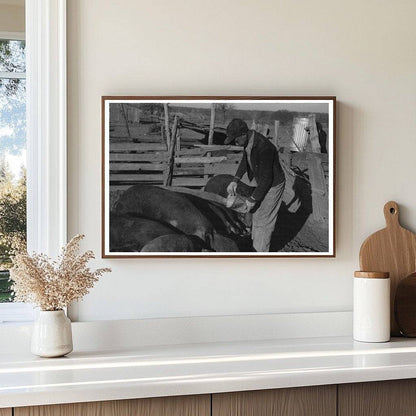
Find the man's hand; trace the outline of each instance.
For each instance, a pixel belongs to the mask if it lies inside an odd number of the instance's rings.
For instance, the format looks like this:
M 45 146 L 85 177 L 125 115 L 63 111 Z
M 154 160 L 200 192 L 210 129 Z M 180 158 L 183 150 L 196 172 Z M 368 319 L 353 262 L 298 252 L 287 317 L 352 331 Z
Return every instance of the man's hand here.
M 250 199 L 247 199 L 246 202 L 246 206 L 247 212 L 250 212 L 254 207 L 256 203 L 256 202 Z
M 227 190 L 228 195 L 235 196 L 237 192 L 237 182 L 233 181 L 228 185 Z

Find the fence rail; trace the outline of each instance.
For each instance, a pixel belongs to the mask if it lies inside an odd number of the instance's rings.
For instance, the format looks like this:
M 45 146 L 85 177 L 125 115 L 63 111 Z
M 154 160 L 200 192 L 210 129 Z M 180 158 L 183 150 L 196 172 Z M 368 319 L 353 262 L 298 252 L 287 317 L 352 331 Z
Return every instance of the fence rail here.
M 237 146 L 196 146 L 176 149 L 173 152 L 172 185 L 190 187 L 203 187 L 210 177 L 220 174 L 235 174 L 239 162 L 242 156 L 242 148 Z M 141 183 L 166 184 L 166 172 L 168 168 L 169 153 L 166 146 L 161 147 L 161 145 L 152 146 L 148 144 L 135 143 L 133 147 L 131 143 L 117 143 L 117 146 L 110 146 L 110 185 L 116 185 Z M 215 155 L 221 150 L 221 156 Z
M 193 188 L 202 188 L 212 176 L 225 173 L 234 174 L 241 159 L 243 148 L 238 146 L 223 146 L 212 144 L 212 135 L 215 127 L 213 121 L 215 114 L 211 118 L 209 145 L 200 144 L 196 141 L 182 140 L 181 129 L 186 128 L 176 115 L 170 126 L 169 119 L 169 111 L 165 107 L 166 120 L 159 120 L 160 130 L 158 134 L 149 134 L 138 139 L 121 141 L 118 137 L 124 134 L 119 125 L 110 126 L 111 138 L 109 159 L 110 163 L 110 184 L 112 189 L 129 186 L 138 183 L 177 186 Z M 134 126 L 130 126 L 127 136 L 134 130 Z

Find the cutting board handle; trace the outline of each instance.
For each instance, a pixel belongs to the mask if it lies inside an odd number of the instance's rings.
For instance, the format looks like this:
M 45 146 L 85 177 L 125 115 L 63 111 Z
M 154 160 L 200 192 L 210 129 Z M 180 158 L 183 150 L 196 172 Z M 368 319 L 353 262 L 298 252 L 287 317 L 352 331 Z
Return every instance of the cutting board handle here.
M 385 204 L 384 209 L 384 214 L 386 222 L 387 227 L 395 226 L 398 227 L 400 226 L 399 219 L 399 208 L 398 204 L 394 201 L 390 201 Z

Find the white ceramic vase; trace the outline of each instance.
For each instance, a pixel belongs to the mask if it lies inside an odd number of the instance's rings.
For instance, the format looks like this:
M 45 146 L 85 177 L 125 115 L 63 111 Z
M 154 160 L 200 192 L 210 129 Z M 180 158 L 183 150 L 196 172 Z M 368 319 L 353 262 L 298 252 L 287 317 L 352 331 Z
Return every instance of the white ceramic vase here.
M 31 352 L 36 355 L 47 358 L 64 356 L 73 350 L 71 322 L 62 309 L 57 311 L 40 311 L 39 318 L 35 321 L 33 329 L 31 348 Z

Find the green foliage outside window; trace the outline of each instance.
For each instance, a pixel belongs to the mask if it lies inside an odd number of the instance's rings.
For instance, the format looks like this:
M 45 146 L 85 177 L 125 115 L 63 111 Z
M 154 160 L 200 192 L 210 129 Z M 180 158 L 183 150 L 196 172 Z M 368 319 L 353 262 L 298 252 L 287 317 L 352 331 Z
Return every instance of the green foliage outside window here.
M 13 296 L 10 289 L 11 284 L 8 270 L 11 266 L 11 257 L 16 247 L 26 242 L 26 173 L 24 167 L 24 151 L 26 144 L 26 81 L 24 77 L 25 69 L 25 42 L 14 40 L 0 40 L 0 72 L 4 74 L 0 81 L 0 302 L 8 302 L 12 300 Z
M 11 267 L 11 257 L 14 250 L 26 241 L 26 174 L 24 169 L 22 169 L 21 177 L 15 181 L 6 162 L 3 160 L 0 164 L 0 302 L 6 302 L 12 300 L 12 294 L 10 290 L 10 286 L 8 269 Z

